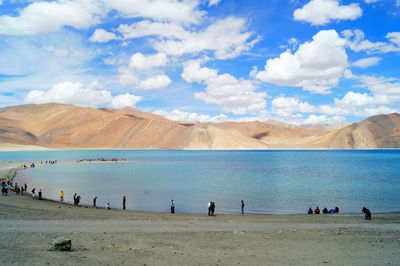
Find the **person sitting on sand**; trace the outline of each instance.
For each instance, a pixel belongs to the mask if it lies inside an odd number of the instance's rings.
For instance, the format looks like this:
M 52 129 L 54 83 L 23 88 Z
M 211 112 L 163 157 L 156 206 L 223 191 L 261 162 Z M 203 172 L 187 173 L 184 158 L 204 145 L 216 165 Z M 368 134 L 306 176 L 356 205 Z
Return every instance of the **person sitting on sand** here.
M 307 214 L 313 214 L 313 211 L 311 207 L 309 207 Z
M 317 207 L 314 211 L 314 214 L 320 214 L 320 210 L 318 206 Z
M 106 205 L 106 209 L 109 210 L 111 209 L 110 204 L 111 203 L 107 203 Z
M 369 209 L 365 207 L 363 207 L 362 211 L 365 215 L 365 220 L 371 220 L 372 216 L 372 215 Z
M 335 213 L 335 209 L 330 209 L 328 212 L 328 214 L 334 214 Z
M 61 190 L 59 194 L 60 197 L 60 201 L 63 202 L 64 200 L 64 192 L 62 191 Z
M 328 213 L 328 209 L 325 207 L 322 212 L 323 214 L 327 214 Z

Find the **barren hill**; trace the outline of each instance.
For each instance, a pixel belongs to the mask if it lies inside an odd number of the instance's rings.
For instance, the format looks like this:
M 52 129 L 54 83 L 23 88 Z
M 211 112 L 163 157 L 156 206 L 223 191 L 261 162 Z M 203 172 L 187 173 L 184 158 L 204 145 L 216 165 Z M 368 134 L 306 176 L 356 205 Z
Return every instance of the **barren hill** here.
M 43 104 L 41 105 L 24 105 L 8 107 L 0 109 L 0 145 L 9 147 L 13 145 L 31 145 L 50 148 L 110 148 L 133 149 L 260 149 L 283 148 L 395 148 L 400 147 L 400 115 L 396 114 L 375 116 L 361 122 L 337 127 L 301 127 L 272 121 L 262 122 L 191 123 L 173 121 L 158 115 L 139 111 L 131 108 L 115 109 L 104 108 L 100 109 L 80 107 L 62 104 Z

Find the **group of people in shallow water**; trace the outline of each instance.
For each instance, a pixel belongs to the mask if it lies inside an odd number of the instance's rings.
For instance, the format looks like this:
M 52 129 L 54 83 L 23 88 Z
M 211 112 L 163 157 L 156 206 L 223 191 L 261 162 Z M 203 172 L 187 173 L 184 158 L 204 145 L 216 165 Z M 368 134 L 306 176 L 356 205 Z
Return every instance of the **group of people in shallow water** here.
M 328 210 L 326 207 L 322 210 L 323 215 L 324 214 L 339 214 L 339 209 L 337 206 L 333 209 Z M 321 211 L 318 206 L 313 210 L 311 207 L 309 208 L 307 214 L 320 214 L 321 212 Z

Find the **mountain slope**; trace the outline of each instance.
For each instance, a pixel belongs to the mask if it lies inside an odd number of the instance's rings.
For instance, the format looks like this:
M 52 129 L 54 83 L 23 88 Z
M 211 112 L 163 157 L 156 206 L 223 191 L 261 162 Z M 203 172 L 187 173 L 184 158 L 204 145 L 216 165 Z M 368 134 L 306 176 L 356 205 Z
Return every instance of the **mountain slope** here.
M 110 148 L 133 149 L 260 149 L 283 148 L 395 148 L 400 147 L 400 115 L 396 114 L 375 116 L 361 122 L 342 127 L 312 127 L 296 126 L 273 121 L 261 122 L 190 123 L 172 121 L 161 116 L 136 110 L 131 108 L 115 109 L 104 108 L 100 109 L 88 108 L 62 104 L 43 104 L 41 105 L 25 105 L 8 107 L 0 109 L 0 144 L 8 147 L 13 145 L 34 145 L 50 148 Z

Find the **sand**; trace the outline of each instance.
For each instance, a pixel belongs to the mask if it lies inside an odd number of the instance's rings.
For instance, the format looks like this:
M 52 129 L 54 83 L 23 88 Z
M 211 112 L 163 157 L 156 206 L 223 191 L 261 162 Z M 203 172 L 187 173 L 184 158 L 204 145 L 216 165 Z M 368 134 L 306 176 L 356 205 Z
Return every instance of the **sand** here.
M 84 207 L 76 207 L 58 202 L 43 200 L 33 200 L 29 195 L 21 196 L 9 192 L 9 196 L 0 196 L 0 265 L 189 265 L 375 265 L 398 265 L 400 260 L 398 252 L 400 248 L 400 213 L 374 214 L 372 221 L 365 221 L 362 214 L 345 215 L 219 215 L 210 218 L 206 215 L 155 213 L 115 210 L 96 209 Z M 71 238 L 73 250 L 69 252 L 49 251 L 53 239 L 60 236 Z

